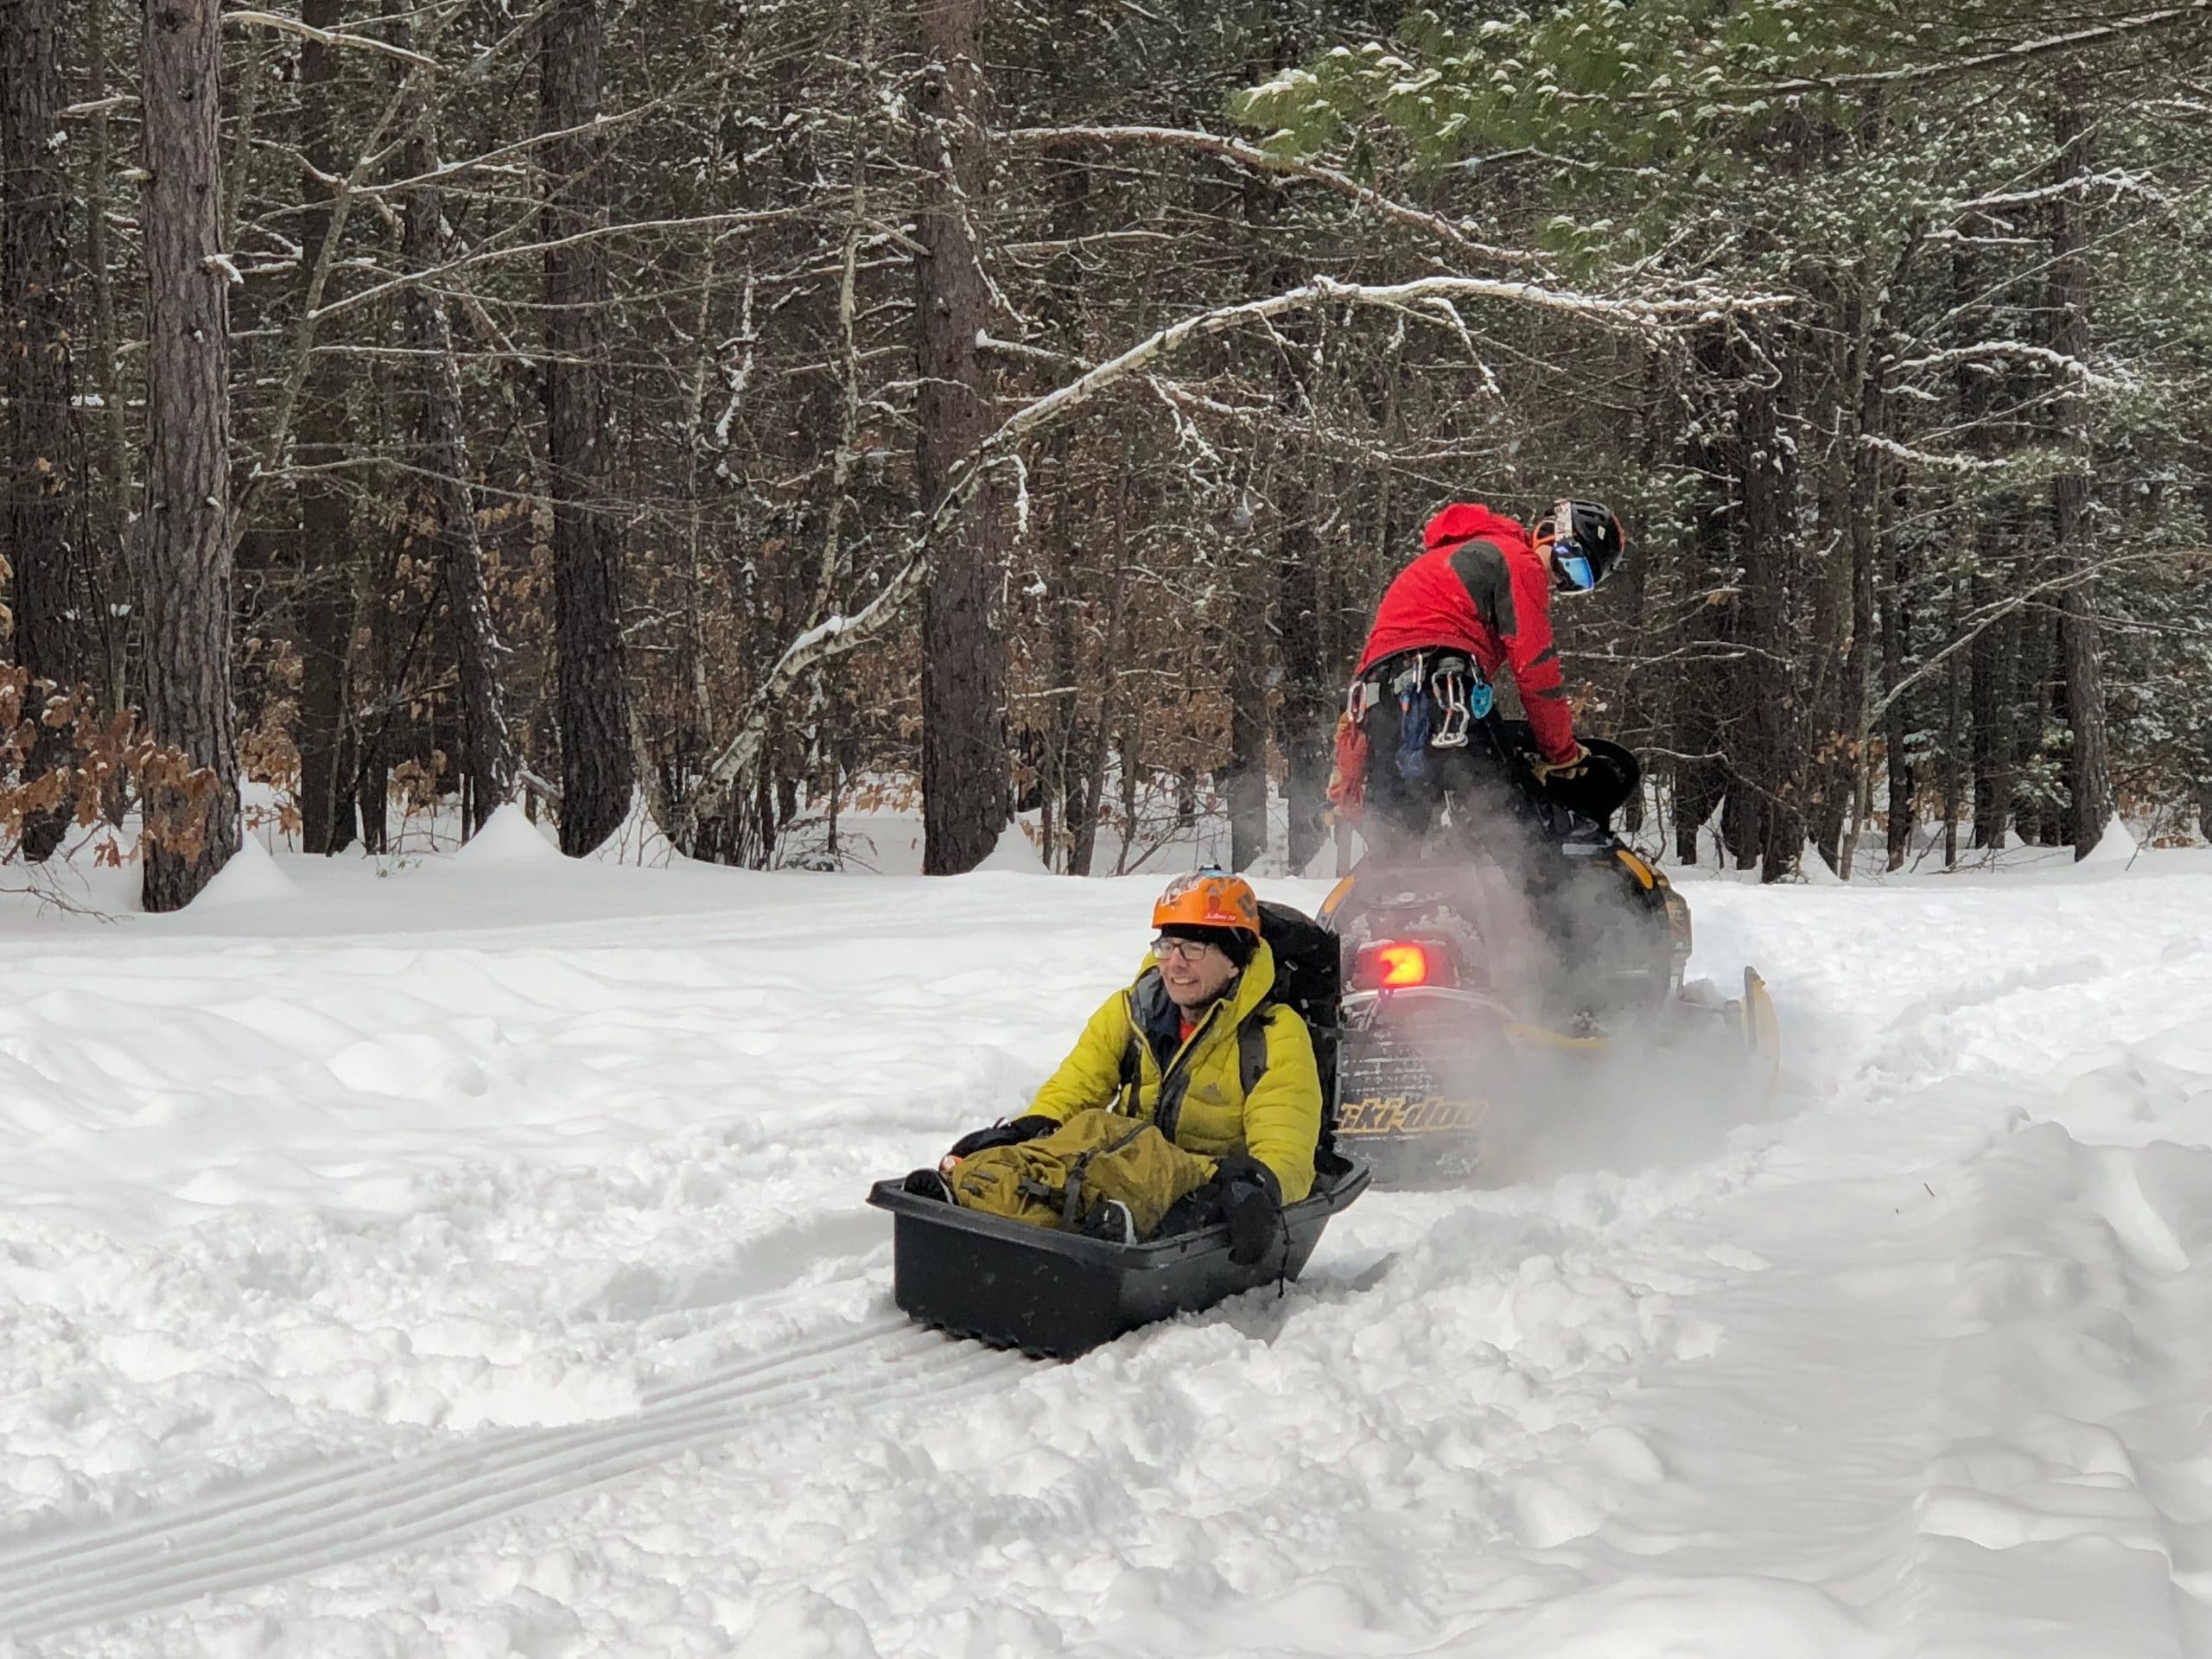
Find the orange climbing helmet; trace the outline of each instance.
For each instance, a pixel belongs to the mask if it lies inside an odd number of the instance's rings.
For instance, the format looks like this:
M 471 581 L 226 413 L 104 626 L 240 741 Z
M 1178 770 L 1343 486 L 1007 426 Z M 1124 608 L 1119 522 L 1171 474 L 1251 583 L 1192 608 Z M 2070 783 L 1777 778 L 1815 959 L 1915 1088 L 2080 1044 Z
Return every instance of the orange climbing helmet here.
M 1261 935 L 1260 906 L 1253 888 L 1241 877 L 1217 869 L 1203 869 L 1175 878 L 1155 902 L 1152 925 L 1158 930 L 1189 928 L 1230 929 L 1249 933 L 1255 941 Z

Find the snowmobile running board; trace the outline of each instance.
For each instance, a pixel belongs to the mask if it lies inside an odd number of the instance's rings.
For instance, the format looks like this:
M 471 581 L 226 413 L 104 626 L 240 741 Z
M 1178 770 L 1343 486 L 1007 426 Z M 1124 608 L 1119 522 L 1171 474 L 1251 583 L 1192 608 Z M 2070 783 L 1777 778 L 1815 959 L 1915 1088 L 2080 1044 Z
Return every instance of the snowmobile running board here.
M 894 1217 L 894 1300 L 900 1309 L 918 1322 L 1033 1356 L 1071 1359 L 1143 1325 L 1213 1306 L 1225 1298 L 1302 1272 L 1329 1219 L 1366 1190 L 1370 1172 L 1356 1159 L 1334 1177 L 1319 1177 L 1313 1195 L 1285 1209 L 1282 1240 L 1257 1262 L 1243 1267 L 1230 1262 L 1225 1226 L 1132 1244 L 1121 1244 L 1008 1220 L 905 1192 L 896 1179 L 875 1183 L 867 1201 Z

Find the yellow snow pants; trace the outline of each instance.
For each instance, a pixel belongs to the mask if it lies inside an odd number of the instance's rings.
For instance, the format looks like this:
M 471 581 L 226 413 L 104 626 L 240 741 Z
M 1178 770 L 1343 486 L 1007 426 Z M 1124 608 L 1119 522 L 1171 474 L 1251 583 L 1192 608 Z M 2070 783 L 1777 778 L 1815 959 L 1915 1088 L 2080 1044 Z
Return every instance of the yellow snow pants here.
M 1166 1140 L 1154 1126 L 1102 1108 L 1078 1111 L 1050 1135 L 1021 1144 L 986 1149 L 960 1161 L 948 1179 L 957 1205 L 1037 1225 L 1059 1227 L 1078 1222 L 1102 1201 L 1118 1200 L 1128 1207 L 1140 1238 L 1150 1236 L 1175 1201 L 1214 1177 L 1215 1160 L 1183 1151 Z

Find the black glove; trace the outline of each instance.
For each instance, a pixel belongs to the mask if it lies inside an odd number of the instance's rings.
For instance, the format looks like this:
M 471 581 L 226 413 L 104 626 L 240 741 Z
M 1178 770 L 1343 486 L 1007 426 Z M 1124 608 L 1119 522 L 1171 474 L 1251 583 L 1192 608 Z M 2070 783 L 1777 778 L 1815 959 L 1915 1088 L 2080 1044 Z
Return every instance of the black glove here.
M 1244 1154 L 1231 1154 L 1219 1160 L 1215 1181 L 1221 1192 L 1220 1204 L 1230 1239 L 1230 1261 L 1237 1266 L 1249 1266 L 1260 1262 L 1281 1232 L 1281 1199 L 1280 1183 L 1271 1169 Z
M 1061 1126 L 1057 1121 L 1043 1115 L 1032 1114 L 970 1133 L 960 1138 L 950 1147 L 948 1157 L 963 1159 L 988 1148 L 1019 1144 L 1042 1136 Z

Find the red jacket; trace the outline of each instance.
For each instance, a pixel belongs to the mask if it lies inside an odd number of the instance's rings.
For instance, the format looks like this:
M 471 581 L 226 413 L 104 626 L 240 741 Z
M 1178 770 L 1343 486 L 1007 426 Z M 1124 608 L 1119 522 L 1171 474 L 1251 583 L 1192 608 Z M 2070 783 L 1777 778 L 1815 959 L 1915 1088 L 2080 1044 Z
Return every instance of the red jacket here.
M 1549 615 L 1552 585 L 1549 571 L 1523 526 L 1478 504 L 1454 503 L 1430 519 L 1425 532 L 1426 551 L 1397 575 L 1382 599 L 1359 663 L 1362 674 L 1384 658 L 1406 651 L 1454 646 L 1472 655 L 1486 677 L 1495 680 L 1502 665 L 1510 665 L 1538 748 L 1547 762 L 1571 761 L 1577 747 Z

